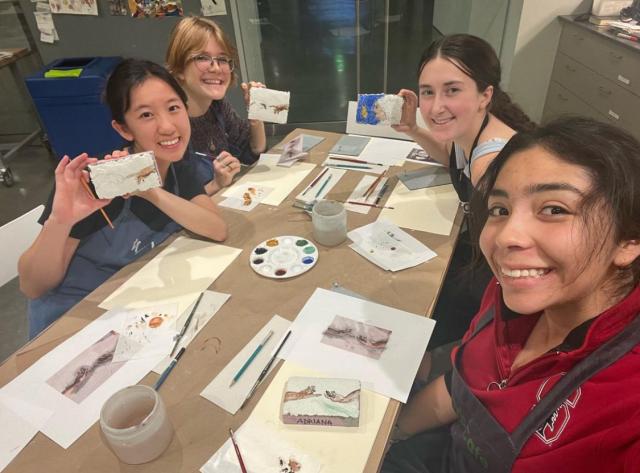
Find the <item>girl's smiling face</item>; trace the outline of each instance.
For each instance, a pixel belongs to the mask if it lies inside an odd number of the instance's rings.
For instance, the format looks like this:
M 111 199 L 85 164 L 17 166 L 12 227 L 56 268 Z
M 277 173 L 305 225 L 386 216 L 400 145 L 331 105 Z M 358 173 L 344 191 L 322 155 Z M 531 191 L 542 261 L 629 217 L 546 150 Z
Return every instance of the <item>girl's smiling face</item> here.
M 483 117 L 492 97 L 493 88 L 489 87 L 483 92 L 479 92 L 475 81 L 455 65 L 448 58 L 436 57 L 424 65 L 419 78 L 419 107 L 424 120 L 435 139 L 442 142 L 448 142 L 467 137 L 470 133 L 474 134 L 478 131 L 474 126 L 479 118 Z
M 209 37 L 203 49 L 195 52 L 189 60 L 183 72 L 177 76 L 188 95 L 191 100 L 199 103 L 208 102 L 215 100 L 220 100 L 224 97 L 232 79 L 232 69 L 229 64 L 215 59 L 219 58 L 230 60 L 230 56 L 220 43 L 212 37 Z M 215 60 L 205 61 L 207 57 Z
M 167 162 L 175 162 L 181 160 L 184 155 L 188 145 L 191 131 L 186 106 L 173 88 L 163 80 L 155 76 L 151 76 L 143 82 L 131 89 L 128 108 L 124 114 L 124 125 L 113 121 L 113 126 L 126 140 L 134 142 L 134 148 L 135 152 L 148 151 L 153 151 L 157 160 Z
M 582 205 L 592 186 L 592 179 L 584 168 L 562 160 L 539 146 L 535 146 L 516 153 L 504 164 L 489 195 L 488 205 L 489 215 L 480 237 L 481 249 L 502 287 L 504 300 L 509 308 L 521 314 L 530 314 L 543 311 L 550 315 L 584 318 L 596 315 L 615 303 L 613 276 L 617 268 L 627 266 L 635 258 L 625 247 L 614 242 L 613 231 L 607 231 L 611 213 L 606 211 L 604 202 L 590 208 L 588 219 Z

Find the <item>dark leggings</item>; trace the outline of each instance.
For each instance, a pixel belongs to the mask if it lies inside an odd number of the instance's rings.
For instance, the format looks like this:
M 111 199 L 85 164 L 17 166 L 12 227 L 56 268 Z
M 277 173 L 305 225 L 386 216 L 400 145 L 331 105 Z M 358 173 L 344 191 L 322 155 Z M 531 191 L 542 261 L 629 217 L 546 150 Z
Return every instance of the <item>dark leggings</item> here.
M 389 450 L 386 455 L 383 462 L 380 473 L 442 473 L 446 471 L 445 463 L 446 453 L 448 451 L 450 440 L 450 426 L 445 426 L 418 434 L 406 440 L 395 443 Z
M 479 309 L 481 300 L 485 290 L 492 277 L 492 273 L 485 261 L 480 267 L 471 268 L 473 252 L 468 231 L 464 231 L 461 235 L 455 248 L 450 265 L 444 280 L 442 289 L 435 307 L 433 318 L 437 322 L 428 345 L 428 350 L 461 339 Z

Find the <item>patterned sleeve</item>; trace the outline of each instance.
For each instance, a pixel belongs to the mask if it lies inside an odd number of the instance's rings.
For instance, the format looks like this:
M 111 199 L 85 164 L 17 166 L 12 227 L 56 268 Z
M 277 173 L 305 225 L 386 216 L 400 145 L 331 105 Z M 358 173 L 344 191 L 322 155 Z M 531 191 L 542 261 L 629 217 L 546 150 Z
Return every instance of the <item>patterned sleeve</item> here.
M 250 144 L 250 128 L 249 121 L 241 118 L 239 116 L 226 99 L 221 101 L 221 109 L 223 118 L 225 125 L 225 130 L 231 150 L 229 151 L 240 160 L 243 164 L 252 164 L 260 157 L 252 152 Z

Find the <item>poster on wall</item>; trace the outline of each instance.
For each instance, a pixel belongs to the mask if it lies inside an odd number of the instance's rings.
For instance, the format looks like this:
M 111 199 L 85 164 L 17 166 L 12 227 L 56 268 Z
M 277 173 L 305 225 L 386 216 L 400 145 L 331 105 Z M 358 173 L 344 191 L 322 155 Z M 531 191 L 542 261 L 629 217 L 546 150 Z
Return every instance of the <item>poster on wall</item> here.
M 127 0 L 109 0 L 108 5 L 109 3 L 109 11 L 111 15 L 116 16 L 125 16 L 129 15 L 129 11 L 127 7 Z
M 203 16 L 210 16 L 225 15 L 227 14 L 225 0 L 201 0 L 201 11 Z
M 59 14 L 93 15 L 98 16 L 97 0 L 49 0 L 49 2 L 52 13 Z
M 176 16 L 183 16 L 183 9 L 181 0 L 128 0 L 129 8 L 132 17 L 140 18 L 151 17 Z

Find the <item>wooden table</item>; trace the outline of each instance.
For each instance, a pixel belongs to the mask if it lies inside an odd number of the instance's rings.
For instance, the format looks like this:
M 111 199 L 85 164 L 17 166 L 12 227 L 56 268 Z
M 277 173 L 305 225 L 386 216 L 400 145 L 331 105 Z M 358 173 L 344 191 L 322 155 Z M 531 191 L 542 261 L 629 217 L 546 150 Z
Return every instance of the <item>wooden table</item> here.
M 160 458 L 148 464 L 135 466 L 121 464 L 101 441 L 97 423 L 65 451 L 40 432 L 7 468 L 6 472 L 157 472 L 196 472 L 227 439 L 229 427 L 236 428 L 244 422 L 268 385 L 273 373 L 260 387 L 247 406 L 233 417 L 198 394 L 275 313 L 293 320 L 317 287 L 330 288 L 333 281 L 376 302 L 418 314 L 430 315 L 449 261 L 463 215 L 459 211 L 450 237 L 412 231 L 408 231 L 439 255 L 423 265 L 394 273 L 379 268 L 350 249 L 347 241 L 334 248 L 319 247 L 319 259 L 315 268 L 302 276 L 288 280 L 276 280 L 260 277 L 250 268 L 248 258 L 255 245 L 270 237 L 289 234 L 311 238 L 311 221 L 307 214 L 291 206 L 294 198 L 321 171 L 319 167 L 310 173 L 279 207 L 260 205 L 249 213 L 222 209 L 231 231 L 225 244 L 244 250 L 210 288 L 233 295 L 189 346 L 182 359 L 163 386 L 162 394 L 176 431 L 172 444 Z M 126 267 L 88 296 L 37 338 L 13 355 L 0 366 L 0 385 L 4 385 L 54 347 L 104 312 L 96 305 L 163 248 L 159 247 L 143 258 Z M 364 471 L 371 473 L 378 470 L 400 403 L 391 400 Z M 335 186 L 328 197 L 344 201 L 362 177 L 362 173 L 350 170 Z M 324 141 L 311 150 L 310 162 L 321 163 L 341 134 L 303 130 L 307 133 L 326 137 Z M 374 221 L 380 209 L 371 209 L 368 215 L 348 212 L 348 226 L 350 230 Z M 151 372 L 141 383 L 151 385 L 159 376 Z M 301 131 L 297 130 L 286 137 L 285 142 Z M 419 166 L 408 162 L 405 169 Z M 392 174 L 401 168 L 391 168 Z

